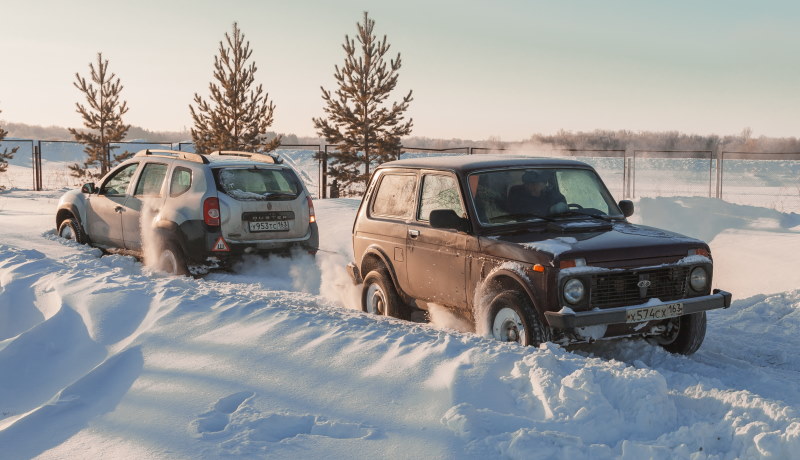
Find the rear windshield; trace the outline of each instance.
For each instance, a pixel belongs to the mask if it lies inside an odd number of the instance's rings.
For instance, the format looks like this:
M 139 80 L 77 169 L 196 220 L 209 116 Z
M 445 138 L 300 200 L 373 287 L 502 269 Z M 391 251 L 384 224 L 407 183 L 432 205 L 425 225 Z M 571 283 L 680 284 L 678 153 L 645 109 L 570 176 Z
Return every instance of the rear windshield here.
M 224 168 L 216 169 L 214 174 L 219 190 L 235 199 L 245 201 L 268 200 L 291 200 L 296 198 L 303 189 L 297 177 L 292 171 L 285 169 L 264 169 L 249 167 L 251 168 Z

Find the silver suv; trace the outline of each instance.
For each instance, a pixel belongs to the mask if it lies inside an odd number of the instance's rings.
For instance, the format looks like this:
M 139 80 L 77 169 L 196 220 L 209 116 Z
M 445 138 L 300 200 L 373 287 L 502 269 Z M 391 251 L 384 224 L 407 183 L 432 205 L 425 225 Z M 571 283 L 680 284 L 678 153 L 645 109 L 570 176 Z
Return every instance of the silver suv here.
M 146 258 L 151 257 L 157 268 L 170 273 L 185 274 L 208 267 L 226 266 L 233 259 L 244 254 L 286 252 L 296 248 L 315 254 L 318 248 L 318 230 L 311 196 L 295 171 L 276 156 L 246 152 L 226 151 L 203 154 L 165 150 L 143 150 L 108 173 L 98 184 L 86 183 L 81 189 L 66 192 L 59 201 L 56 218 L 56 226 L 59 236 L 108 250 L 123 250 Z

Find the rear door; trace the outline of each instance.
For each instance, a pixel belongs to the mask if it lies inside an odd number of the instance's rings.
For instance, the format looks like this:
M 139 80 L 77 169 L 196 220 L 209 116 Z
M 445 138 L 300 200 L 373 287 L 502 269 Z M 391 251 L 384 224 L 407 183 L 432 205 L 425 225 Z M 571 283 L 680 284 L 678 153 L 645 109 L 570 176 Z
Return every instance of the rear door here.
M 120 248 L 124 247 L 122 224 L 122 216 L 129 186 L 140 163 L 136 162 L 121 167 L 111 173 L 101 185 L 98 193 L 87 196 L 87 227 L 89 236 L 93 243 L 103 246 Z
M 165 179 L 169 166 L 168 162 L 147 162 L 143 166 L 133 189 L 133 193 L 125 202 L 122 217 L 123 238 L 126 249 L 141 250 L 143 240 L 148 240 L 149 232 L 152 228 L 150 224 L 156 216 L 164 202 Z M 145 234 L 142 233 L 142 223 L 146 224 L 144 228 Z
M 256 242 L 260 240 L 297 239 L 304 237 L 309 231 L 309 212 L 308 195 L 294 172 L 286 168 L 257 166 L 226 167 L 216 170 L 215 175 L 221 192 L 219 196 L 222 218 L 221 227 L 223 235 L 227 240 L 243 242 Z
M 422 173 L 418 204 L 414 218 L 408 225 L 407 238 L 407 252 L 408 294 L 415 298 L 444 305 L 462 307 L 466 305 L 466 280 L 467 246 L 470 235 L 450 229 L 440 229 L 431 227 L 429 221 L 430 211 L 437 209 L 451 209 L 462 217 L 467 217 L 459 184 L 455 175 L 451 173 L 430 171 Z

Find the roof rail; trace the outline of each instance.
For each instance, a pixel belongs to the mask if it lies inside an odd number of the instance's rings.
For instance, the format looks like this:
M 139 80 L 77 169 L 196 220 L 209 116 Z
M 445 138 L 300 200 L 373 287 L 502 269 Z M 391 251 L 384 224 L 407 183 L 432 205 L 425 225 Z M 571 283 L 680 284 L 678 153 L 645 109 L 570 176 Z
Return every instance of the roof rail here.
M 209 160 L 202 155 L 197 153 L 191 152 L 169 150 L 153 149 L 147 149 L 139 151 L 135 155 L 135 157 L 146 156 L 155 156 L 181 159 L 204 164 L 208 164 Z
M 209 155 L 216 156 L 235 156 L 247 158 L 253 160 L 267 163 L 280 164 L 284 161 L 277 155 L 240 151 L 230 151 L 226 150 L 222 151 L 217 150 L 210 153 Z

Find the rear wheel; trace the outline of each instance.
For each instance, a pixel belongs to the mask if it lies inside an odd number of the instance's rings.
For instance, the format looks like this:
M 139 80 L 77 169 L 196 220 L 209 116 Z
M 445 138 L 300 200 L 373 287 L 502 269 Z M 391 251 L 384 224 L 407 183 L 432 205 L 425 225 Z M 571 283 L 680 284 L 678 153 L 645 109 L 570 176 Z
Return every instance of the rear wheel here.
M 668 325 L 668 331 L 656 340 L 663 348 L 672 353 L 678 354 L 689 355 L 695 353 L 701 345 L 705 336 L 707 325 L 707 318 L 705 312 L 700 312 L 673 319 Z
M 84 244 L 88 243 L 88 239 L 85 234 L 79 222 L 73 218 L 67 218 L 62 221 L 58 229 L 58 235 L 63 238 L 76 241 L 77 243 Z
M 491 302 L 489 309 L 488 321 L 489 331 L 494 339 L 504 342 L 514 342 L 524 345 L 537 346 L 550 340 L 549 330 L 540 321 L 536 312 L 525 295 L 513 290 L 507 290 L 498 294 Z
M 362 307 L 363 311 L 373 314 L 404 318 L 404 306 L 396 290 L 387 269 L 377 269 L 369 272 L 364 279 L 362 295 Z
M 157 262 L 157 269 L 173 275 L 183 276 L 189 274 L 184 255 L 179 245 L 167 240 L 159 250 Z

